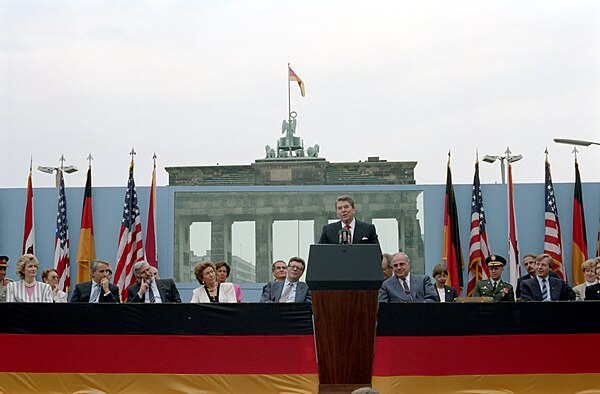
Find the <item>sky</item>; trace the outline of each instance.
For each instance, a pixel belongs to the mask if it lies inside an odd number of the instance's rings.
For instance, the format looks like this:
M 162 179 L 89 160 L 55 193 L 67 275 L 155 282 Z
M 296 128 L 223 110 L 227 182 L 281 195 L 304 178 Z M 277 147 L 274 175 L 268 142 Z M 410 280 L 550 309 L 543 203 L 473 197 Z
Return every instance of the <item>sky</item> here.
M 444 184 L 448 154 L 451 150 L 454 183 L 471 183 L 476 154 L 503 155 L 507 148 L 524 158 L 512 166 L 515 183 L 544 182 L 544 152 L 547 147 L 555 183 L 574 181 L 572 146 L 555 144 L 552 138 L 571 138 L 600 142 L 600 3 L 595 1 L 356 1 L 189 1 L 70 1 L 0 0 L 0 133 L 4 168 L 0 176 L 0 188 L 25 187 L 31 156 L 34 166 L 59 166 L 60 157 L 84 171 L 89 153 L 93 156 L 93 182 L 95 186 L 125 186 L 132 147 L 136 149 L 136 184 L 150 185 L 153 153 L 158 157 L 157 185 L 168 184 L 167 166 L 244 165 L 265 157 L 265 145 L 275 146 L 288 110 L 287 63 L 306 84 L 306 97 L 301 97 L 297 84 L 291 86 L 292 109 L 298 113 L 296 134 L 309 146 L 320 144 L 320 156 L 331 162 L 355 162 L 374 155 L 389 161 L 418 161 L 414 176 L 418 184 Z M 578 157 L 583 182 L 600 182 L 600 146 L 581 147 Z M 500 163 L 481 163 L 481 183 L 500 183 Z M 33 187 L 53 187 L 54 177 L 34 170 Z M 84 187 L 85 171 L 66 176 L 66 187 Z

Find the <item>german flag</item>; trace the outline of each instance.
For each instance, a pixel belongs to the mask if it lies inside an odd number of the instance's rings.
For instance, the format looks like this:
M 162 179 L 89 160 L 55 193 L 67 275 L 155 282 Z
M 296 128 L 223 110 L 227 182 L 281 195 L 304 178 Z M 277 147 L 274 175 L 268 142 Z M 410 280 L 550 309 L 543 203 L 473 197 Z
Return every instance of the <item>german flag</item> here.
M 379 303 L 377 332 L 372 381 L 373 388 L 383 393 L 597 393 L 600 387 L 600 376 L 596 352 L 581 352 L 579 362 L 548 362 L 562 355 L 570 354 L 584 342 L 596 343 L 600 338 L 597 328 L 600 323 L 600 315 L 594 302 L 569 303 L 559 302 L 524 302 L 520 303 L 497 303 L 493 305 L 482 303 Z
M 585 220 L 581 179 L 577 160 L 575 157 L 575 181 L 574 192 L 573 215 L 572 257 L 572 283 L 574 286 L 584 282 L 585 280 L 583 273 L 581 269 L 581 264 L 587 260 L 588 252 Z
M 456 208 L 456 200 L 454 197 L 454 186 L 452 186 L 452 171 L 450 168 L 450 153 L 448 153 L 448 164 L 446 172 L 446 195 L 444 213 L 444 242 L 442 245 L 442 261 L 444 261 L 449 274 L 446 283 L 449 287 L 454 287 L 459 294 L 463 287 L 463 277 L 462 273 L 464 266 L 462 255 L 462 249 L 460 245 L 460 234 L 458 228 L 458 211 Z
M 91 280 L 90 269 L 90 264 L 95 258 L 95 250 L 93 226 L 92 204 L 91 165 L 88 169 L 84 195 L 79 243 L 77 255 L 78 266 L 77 283 L 87 282 Z
M 442 259 L 445 263 L 449 274 L 446 284 L 457 289 L 459 295 L 463 287 L 463 271 L 464 265 L 459 232 L 458 215 L 452 181 L 452 177 L 450 165 L 450 153 L 448 157 L 446 186 L 444 220 L 444 232 L 442 254 Z
M 309 394 L 318 392 L 318 376 L 310 304 L 264 304 L 254 303 L 230 304 L 77 304 L 2 303 L 0 309 L 9 319 L 0 319 L 0 339 L 4 351 L 12 357 L 0 357 L 0 392 L 15 393 L 45 393 L 49 392 L 80 393 L 194 393 L 245 394 L 286 393 Z M 39 355 L 57 355 L 61 362 L 49 362 L 47 357 L 31 357 L 31 352 L 22 351 L 33 342 Z

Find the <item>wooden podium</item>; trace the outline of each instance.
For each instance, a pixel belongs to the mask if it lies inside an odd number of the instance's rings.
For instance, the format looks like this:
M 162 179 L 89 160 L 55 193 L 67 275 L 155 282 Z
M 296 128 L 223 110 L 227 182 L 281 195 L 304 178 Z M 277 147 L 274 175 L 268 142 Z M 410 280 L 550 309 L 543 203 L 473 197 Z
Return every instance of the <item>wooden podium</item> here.
M 311 245 L 306 280 L 311 290 L 315 337 L 320 384 L 319 393 L 348 393 L 357 388 L 370 386 L 372 374 L 378 299 L 378 290 L 382 284 L 381 253 L 379 245 L 360 244 L 340 245 Z

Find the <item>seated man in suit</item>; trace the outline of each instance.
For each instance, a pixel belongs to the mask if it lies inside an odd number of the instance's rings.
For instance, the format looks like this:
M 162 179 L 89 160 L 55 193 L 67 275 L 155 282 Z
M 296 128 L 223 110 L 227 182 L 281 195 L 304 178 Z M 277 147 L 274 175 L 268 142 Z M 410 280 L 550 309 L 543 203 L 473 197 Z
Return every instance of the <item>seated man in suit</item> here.
M 132 268 L 138 282 L 128 288 L 127 303 L 181 303 L 180 295 L 175 283 L 172 279 L 155 279 L 155 276 L 152 272 L 151 267 L 146 261 L 139 261 L 134 264 Z M 149 295 L 146 297 L 146 292 Z
M 392 262 L 395 275 L 384 281 L 379 291 L 379 302 L 411 302 L 415 301 L 434 302 L 438 302 L 438 296 L 434 286 L 427 275 L 410 274 L 410 258 L 404 253 L 400 252 L 393 255 Z
M 115 303 L 119 303 L 119 287 L 109 283 L 108 275 L 109 277 L 110 264 L 103 260 L 95 260 L 91 262 L 91 272 L 92 280 L 89 282 L 84 282 L 76 285 L 72 296 L 70 302 L 89 303 L 110 302 Z
M 513 286 L 502 279 L 502 274 L 507 262 L 502 256 L 496 255 L 491 255 L 486 258 L 486 264 L 488 265 L 490 273 L 490 279 L 478 281 L 472 294 L 473 297 L 492 297 L 494 302 L 510 301 L 511 302 L 515 301 Z
M 518 300 L 520 297 L 520 285 L 523 280 L 534 278 L 536 277 L 535 264 L 535 260 L 537 256 L 536 254 L 528 254 L 523 257 L 523 265 L 527 272 L 528 273 L 518 278 L 518 279 L 515 291 L 515 295 Z M 549 275 L 552 277 L 559 278 L 559 275 L 555 271 L 551 271 Z
M 272 265 L 272 269 L 273 281 L 269 281 L 264 285 L 262 290 L 261 299 L 265 293 L 269 292 L 270 293 L 273 282 L 278 281 L 284 281 L 287 276 L 287 264 L 282 260 L 276 260 Z
M 336 199 L 336 213 L 340 221 L 323 226 L 322 233 L 318 243 L 323 244 L 330 244 L 347 243 L 340 241 L 340 231 L 344 229 L 348 230 L 350 234 L 350 239 L 348 243 L 357 244 L 361 243 L 374 244 L 379 244 L 377 233 L 374 225 L 356 220 L 355 215 L 356 211 L 354 202 L 352 198 L 348 196 L 341 196 Z
M 575 295 L 573 291 L 562 279 L 551 277 L 550 274 L 553 263 L 552 257 L 547 254 L 541 254 L 536 257 L 536 278 L 525 280 L 521 282 L 521 301 L 547 301 L 570 300 L 575 300 Z
M 383 279 L 385 280 L 389 278 L 393 275 L 392 257 L 393 256 L 387 253 L 382 254 L 382 263 Z
M 270 282 L 271 286 L 266 288 L 261 297 L 260 302 L 301 303 L 311 302 L 311 293 L 306 283 L 299 280 L 305 269 L 305 263 L 303 259 L 299 257 L 292 257 L 289 261 L 287 271 L 287 278 L 283 281 L 276 281 Z

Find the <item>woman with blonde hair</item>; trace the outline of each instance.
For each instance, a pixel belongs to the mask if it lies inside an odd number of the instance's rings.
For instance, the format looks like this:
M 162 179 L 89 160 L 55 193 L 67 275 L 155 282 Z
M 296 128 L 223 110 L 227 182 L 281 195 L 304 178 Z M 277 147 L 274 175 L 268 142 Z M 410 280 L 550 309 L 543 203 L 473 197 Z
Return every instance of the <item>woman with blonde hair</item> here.
M 25 254 L 18 259 L 16 263 L 16 273 L 22 280 L 15 282 L 9 283 L 7 287 L 6 302 L 53 302 L 52 293 L 52 289 L 50 285 L 45 283 L 36 281 L 36 276 L 39 265 L 38 259 L 33 254 Z
M 208 261 L 202 263 L 198 263 L 195 267 L 194 272 L 197 279 L 201 286 L 195 289 L 193 292 L 191 303 L 236 303 L 237 301 L 234 288 L 232 283 L 219 283 L 217 279 L 215 263 Z

